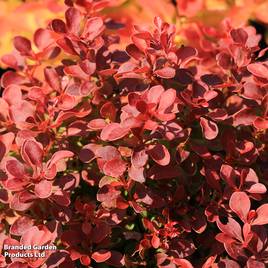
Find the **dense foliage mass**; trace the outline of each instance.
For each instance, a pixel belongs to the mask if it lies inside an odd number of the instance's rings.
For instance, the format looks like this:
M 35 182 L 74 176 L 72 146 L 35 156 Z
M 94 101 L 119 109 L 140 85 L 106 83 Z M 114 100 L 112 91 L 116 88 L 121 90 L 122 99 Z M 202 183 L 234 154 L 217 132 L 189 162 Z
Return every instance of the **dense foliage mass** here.
M 266 50 L 259 47 L 261 37 L 252 26 L 233 27 L 228 17 L 217 28 L 207 27 L 200 23 L 183 25 L 179 37 L 176 27 L 156 16 L 151 25 L 136 25 L 125 47 L 120 42 L 120 32 L 124 26 L 101 12 L 110 1 L 68 1 L 64 20 L 54 18 L 45 29 L 37 29 L 31 41 L 21 35 L 14 38 L 14 52 L 2 57 L 2 62 L 10 68 L 1 77 L 2 96 L 0 100 L 0 195 L 1 207 L 0 244 L 2 251 L 0 267 L 7 268 L 137 267 L 184 268 L 196 267 L 265 268 L 268 264 L 268 200 L 267 196 L 268 174 L 268 93 L 268 64 L 265 60 Z M 5 256 L 6 245 L 56 245 L 58 250 L 46 250 L 45 258 L 13 257 Z M 19 251 L 41 252 L 42 248 Z M 177 41 L 181 38 L 186 42 L 182 45 Z

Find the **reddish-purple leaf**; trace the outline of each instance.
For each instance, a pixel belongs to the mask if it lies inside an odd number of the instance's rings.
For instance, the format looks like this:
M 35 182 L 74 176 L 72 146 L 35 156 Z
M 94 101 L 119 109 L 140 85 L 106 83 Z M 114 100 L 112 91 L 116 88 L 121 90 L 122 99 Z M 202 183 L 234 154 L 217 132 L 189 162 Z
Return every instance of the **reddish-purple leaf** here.
M 261 183 L 256 183 L 252 185 L 248 187 L 247 187 L 246 191 L 253 194 L 262 194 L 266 193 L 267 190 L 265 185 Z
M 244 45 L 246 44 L 248 37 L 248 33 L 243 29 L 241 28 L 237 28 L 239 29 L 232 29 L 230 33 L 231 36 L 234 42 L 237 43 Z
M 158 164 L 162 166 L 165 166 L 169 164 L 170 162 L 170 155 L 168 150 L 164 145 L 157 143 L 159 144 L 154 145 L 150 145 L 148 148 L 147 152 L 154 161 Z
M 264 204 L 260 206 L 256 211 L 257 216 L 256 217 L 252 222 L 252 225 L 263 225 L 268 224 L 268 204 Z
M 103 146 L 105 147 L 100 146 L 100 147 L 96 149 L 95 153 L 96 157 L 102 158 L 103 160 L 107 161 L 111 160 L 115 158 L 120 159 L 120 154 L 118 150 L 115 147 L 111 146 L 107 145 L 109 146 Z
M 103 167 L 103 171 L 106 175 L 114 177 L 120 177 L 125 172 L 126 168 L 126 163 L 122 160 L 117 158 L 113 158 L 115 159 L 110 160 L 105 163 Z
M 64 68 L 64 72 L 68 75 L 78 78 L 82 80 L 88 80 L 89 76 L 88 74 L 83 71 L 79 65 L 69 65 L 71 66 L 67 66 Z
M 232 116 L 233 120 L 233 126 L 236 127 L 240 125 L 245 125 L 243 126 L 252 125 L 257 116 L 256 117 L 256 113 L 250 108 L 245 108 L 240 110 Z
M 13 84 L 20 85 L 26 82 L 27 80 L 22 76 L 17 73 L 16 73 L 12 71 L 6 71 L 1 77 L 1 86 L 5 88 L 8 86 Z
M 219 131 L 218 128 L 217 124 L 212 121 L 202 117 L 200 119 L 200 123 L 204 137 L 209 140 L 215 139 L 217 136 Z
M 134 167 L 139 168 L 145 166 L 145 164 L 146 164 L 148 160 L 148 156 L 145 149 L 142 149 L 138 150 L 134 150 L 131 157 L 131 162 Z
M 251 205 L 250 200 L 246 193 L 242 192 L 234 192 L 231 197 L 229 203 L 230 207 L 239 217 L 243 222 L 247 222 L 247 216 L 249 212 L 250 208 Z
M 25 172 L 24 165 L 17 160 L 18 159 L 11 159 L 6 162 L 6 169 L 8 173 L 15 177 L 22 178 L 25 176 Z
M 62 150 L 55 152 L 52 156 L 50 160 L 47 163 L 47 167 L 49 168 L 53 165 L 58 163 L 56 162 L 58 162 L 63 159 L 68 158 L 69 158 L 73 157 L 74 153 L 70 151 L 66 150 Z
M 215 86 L 223 83 L 223 80 L 217 75 L 212 74 L 209 74 L 201 76 L 201 80 L 205 83 L 210 86 Z
M 105 262 L 108 264 L 115 267 L 125 267 L 125 262 L 124 257 L 120 252 L 112 250 L 111 253 L 111 257 Z
M 180 47 L 176 52 L 176 53 L 179 63 L 181 63 L 185 61 L 187 61 L 193 58 L 197 55 L 197 50 L 195 48 L 184 46 Z
M 247 66 L 248 71 L 254 75 L 262 78 L 267 78 L 268 69 L 264 64 L 260 63 L 252 63 Z
M 232 218 L 229 217 L 226 222 L 223 223 L 218 220 L 217 223 L 218 228 L 225 234 L 232 238 L 234 238 L 240 241 L 243 241 L 242 236 L 241 225 L 240 227 L 239 223 Z
M 97 118 L 99 119 L 94 119 L 89 122 L 87 126 L 91 129 L 94 130 L 102 130 L 107 124 L 105 120 L 103 119 Z
M 84 146 L 81 150 L 79 154 L 79 157 L 82 162 L 87 163 L 91 162 L 95 157 L 95 153 L 96 151 L 100 146 L 101 145 L 93 144 L 88 144 Z
M 103 105 L 102 106 L 100 110 L 100 113 L 103 118 L 107 118 L 111 121 L 114 121 L 116 117 L 116 108 L 112 102 L 107 102 Z
M 63 21 L 59 19 L 54 19 L 53 21 L 52 19 L 51 26 L 52 28 L 55 32 L 60 33 L 66 33 L 67 29 L 66 31 L 66 26 L 64 22 L 65 21 Z
M 34 42 L 37 47 L 41 50 L 43 50 L 47 48 L 49 46 L 55 42 L 50 30 L 45 29 L 41 29 L 40 27 L 34 34 Z
M 145 182 L 144 172 L 144 168 L 142 167 L 136 167 L 132 165 L 129 170 L 128 173 L 129 177 L 133 180 L 138 182 L 143 183 Z
M 122 138 L 128 134 L 129 133 L 129 129 L 128 128 L 124 128 L 118 123 L 111 123 L 105 127 L 102 131 L 100 135 L 100 138 L 104 141 L 114 141 Z
M 139 60 L 144 57 L 144 53 L 139 50 L 134 44 L 131 44 L 126 47 L 126 51 L 128 54 L 129 55 L 133 58 L 137 60 Z
M 79 10 L 74 8 L 69 8 L 65 13 L 66 24 L 68 31 L 73 32 L 71 33 L 77 34 L 79 33 L 81 20 L 81 14 Z
M 47 198 L 51 195 L 52 191 L 52 185 L 51 181 L 43 180 L 42 181 L 35 185 L 34 191 L 37 197 L 42 198 L 42 199 Z
M 46 81 L 53 90 L 60 91 L 61 87 L 59 75 L 57 73 L 54 68 L 48 67 L 47 66 L 44 70 L 44 74 Z
M 152 247 L 153 246 L 156 250 L 160 245 L 160 241 L 159 237 L 154 234 L 153 235 L 153 236 L 151 240 Z
M 7 87 L 6 87 L 3 93 L 2 97 L 6 100 L 9 105 L 19 105 L 21 104 L 22 96 L 21 88 L 17 85 L 11 85 Z
M 21 216 L 12 224 L 10 228 L 10 232 L 11 234 L 16 236 L 20 236 L 30 228 L 34 225 L 34 220 L 29 218 L 30 217 L 25 216 Z
M 107 250 L 102 249 L 98 251 L 96 251 L 94 252 L 91 257 L 92 257 L 92 259 L 98 263 L 104 262 L 108 260 L 111 256 L 111 252 Z
M 162 78 L 169 79 L 175 77 L 176 72 L 175 69 L 174 69 L 170 67 L 164 67 L 164 68 L 156 70 L 156 71 L 153 72 L 158 76 Z
M 7 132 L 9 133 L 6 133 L 2 135 L 0 135 L 0 163 L 2 159 L 9 151 L 15 137 L 15 135 L 11 132 Z
M 247 98 L 248 99 L 256 100 L 260 100 L 264 97 L 265 93 L 266 93 L 264 89 L 260 87 L 256 84 L 251 82 L 248 82 L 244 84 L 243 89 L 243 97 Z
M 109 184 L 105 184 L 101 189 L 100 188 L 97 194 L 97 200 L 100 202 L 106 202 L 104 203 L 109 204 L 113 202 L 116 198 L 120 196 L 121 192 L 121 191 L 116 189 L 116 188 Z
M 96 70 L 96 63 L 94 62 L 92 62 L 88 60 L 84 60 L 80 62 L 79 65 L 80 67 L 83 71 L 84 72 L 89 75 L 95 74 L 94 73 Z
M 21 53 L 27 55 L 31 52 L 31 43 L 27 38 L 19 36 L 16 36 L 14 39 L 14 47 Z
M 22 144 L 21 154 L 24 160 L 24 161 L 33 166 L 41 166 L 43 157 L 43 150 L 42 146 L 38 143 L 32 140 L 27 140 Z
M 256 117 L 256 118 L 253 123 L 253 124 L 255 128 L 264 130 L 268 129 L 268 120 L 261 117 Z
M 85 24 L 84 29 L 82 36 L 90 41 L 95 39 L 98 35 L 100 35 L 104 28 L 103 20 L 99 17 L 93 17 L 89 19 L 88 19 Z
M 236 187 L 236 183 L 235 185 L 237 175 L 236 175 L 235 171 L 230 165 L 224 164 L 221 166 L 220 173 L 220 174 L 223 180 L 227 182 L 228 185 L 232 187 Z
M 170 108 L 173 106 L 176 99 L 176 92 L 175 90 L 170 88 L 162 93 L 160 99 L 158 109 L 159 113 L 166 113 L 171 112 Z

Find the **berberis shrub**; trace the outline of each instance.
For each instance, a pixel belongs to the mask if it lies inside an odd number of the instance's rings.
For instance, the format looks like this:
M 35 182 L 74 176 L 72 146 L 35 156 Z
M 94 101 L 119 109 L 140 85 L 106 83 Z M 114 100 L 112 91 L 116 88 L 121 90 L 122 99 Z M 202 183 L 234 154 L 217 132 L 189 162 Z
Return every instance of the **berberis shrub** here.
M 1 58 L 9 68 L 1 77 L 2 95 L 0 102 L 0 174 L 1 226 L 0 244 L 2 251 L 0 266 L 9 268 L 135 267 L 185 268 L 196 267 L 232 267 L 263 268 L 268 266 L 268 200 L 267 196 L 268 166 L 267 134 L 268 124 L 268 62 L 263 60 L 266 50 L 261 50 L 258 45 L 261 38 L 252 26 L 235 27 L 226 19 L 217 31 L 201 25 L 182 29 L 185 45 L 178 44 L 177 29 L 156 17 L 152 24 L 135 26 L 128 44 L 121 44 L 117 32 L 122 25 L 103 16 L 101 11 L 110 1 L 67 1 L 65 20 L 53 19 L 45 29 L 37 29 L 31 41 L 21 36 L 14 37 L 14 52 Z M 58 248 L 45 250 L 44 245 L 53 245 Z M 13 246 L 21 249 L 5 251 Z M 38 255 L 44 252 L 45 258 Z

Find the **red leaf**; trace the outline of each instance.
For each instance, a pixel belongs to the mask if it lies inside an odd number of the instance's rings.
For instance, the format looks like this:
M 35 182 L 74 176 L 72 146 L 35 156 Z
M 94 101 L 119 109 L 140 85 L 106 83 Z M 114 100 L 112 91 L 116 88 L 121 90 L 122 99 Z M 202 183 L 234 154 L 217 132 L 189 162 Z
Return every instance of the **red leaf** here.
M 102 106 L 100 110 L 100 113 L 103 118 L 108 118 L 110 121 L 114 121 L 116 117 L 116 109 L 113 103 L 111 102 L 107 102 L 103 105 Z
M 137 60 L 139 60 L 144 57 L 144 53 L 143 53 L 133 44 L 131 44 L 126 47 L 126 52 L 132 57 Z
M 67 158 L 71 158 L 74 154 L 73 152 L 66 150 L 61 150 L 56 152 L 52 155 L 52 156 L 50 160 L 47 163 L 47 167 L 49 168 L 53 165 L 58 163 L 61 160 Z
M 139 168 L 145 166 L 145 164 L 146 164 L 148 160 L 148 156 L 145 149 L 140 149 L 142 150 L 134 150 L 131 157 L 131 162 L 134 167 Z
M 264 263 L 260 261 L 254 260 L 253 258 L 249 258 L 248 262 L 247 260 L 246 268 L 264 268 L 266 267 L 265 263 Z
M 161 113 L 167 113 L 171 112 L 171 109 L 174 104 L 174 103 L 176 99 L 176 91 L 173 89 L 169 89 L 165 91 L 164 91 L 161 95 L 158 108 L 158 112 Z
M 48 67 L 47 66 L 44 70 L 44 74 L 46 81 L 48 84 L 53 90 L 60 91 L 61 88 L 60 79 L 57 73 L 54 68 Z
M 105 120 L 103 119 L 94 119 L 90 121 L 87 126 L 91 129 L 94 130 L 102 130 L 107 124 Z
M 247 216 L 249 212 L 250 208 L 251 205 L 250 200 L 246 193 L 242 192 L 234 192 L 231 197 L 229 203 L 230 207 L 239 217 L 243 222 L 247 222 Z
M 265 91 L 260 87 L 256 84 L 251 82 L 248 82 L 244 84 L 243 89 L 243 97 L 248 98 L 246 99 L 258 100 L 262 100 L 265 94 Z
M 160 85 L 156 85 L 158 86 L 154 86 L 149 89 L 148 94 L 147 96 L 148 100 L 149 103 L 153 103 L 157 104 L 161 99 L 161 95 L 165 92 L 165 89 Z
M 97 200 L 100 202 L 105 202 L 106 204 L 110 203 L 115 200 L 119 195 L 120 197 L 121 192 L 111 185 L 110 184 L 106 184 L 100 189 L 99 190 L 97 194 Z
M 132 165 L 129 170 L 128 172 L 129 176 L 131 179 L 140 183 L 144 183 L 145 181 L 144 172 L 144 168 L 142 167 L 136 167 Z
M 248 187 L 247 187 L 246 191 L 253 194 L 261 194 L 266 193 L 267 190 L 264 184 L 260 183 L 256 183 L 252 185 Z
M 84 254 L 81 258 L 80 256 L 80 260 L 82 264 L 82 265 L 87 266 L 89 266 L 91 262 L 91 260 L 89 256 L 85 255 Z
M 51 26 L 53 30 L 54 31 L 58 33 L 66 33 L 66 26 L 64 22 L 65 21 L 63 21 L 59 19 L 54 19 L 53 21 L 52 19 Z
M 158 76 L 162 78 L 169 79 L 175 77 L 176 72 L 174 71 L 176 70 L 170 67 L 164 67 L 164 68 L 156 70 L 156 71 L 153 72 Z
M 263 225 L 268 224 L 268 204 L 264 204 L 260 206 L 256 211 L 257 216 L 256 217 L 252 222 L 252 225 Z
M 239 29 L 232 29 L 230 33 L 231 36 L 235 43 L 238 43 L 244 45 L 246 44 L 248 37 L 248 33 L 244 30 L 241 28 L 237 28 Z
M 27 140 L 22 144 L 21 154 L 25 162 L 32 166 L 41 166 L 43 157 L 43 150 L 42 146 L 38 143 L 32 140 Z
M 2 159 L 9 151 L 15 137 L 15 136 L 12 132 L 8 132 L 8 133 L 1 135 L 0 136 L 0 163 Z
M 91 162 L 95 157 L 95 152 L 99 147 L 99 145 L 95 144 L 88 144 L 84 146 L 81 150 L 79 154 L 79 157 L 82 162 L 87 163 Z
M 217 221 L 217 225 L 218 227 L 223 233 L 228 235 L 229 237 L 234 238 L 240 241 L 243 241 L 242 237 L 242 233 L 241 228 L 238 222 L 233 219 L 229 217 L 227 220 L 226 224 L 225 222 L 224 224 L 219 221 Z
M 236 127 L 240 125 L 245 125 L 245 126 L 249 125 L 253 125 L 252 124 L 256 118 L 257 117 L 254 111 L 250 108 L 245 108 L 240 110 L 232 116 L 233 118 L 233 126 Z
M 22 93 L 20 87 L 17 85 L 11 85 L 7 87 L 6 87 L 3 93 L 2 97 L 6 100 L 9 105 L 20 105 L 22 98 Z
M 84 72 L 89 75 L 92 75 L 96 70 L 96 63 L 94 62 L 92 62 L 88 60 L 84 60 L 80 62 L 79 63 L 80 68 L 84 71 L 82 72 Z
M 104 28 L 103 20 L 99 17 L 94 17 L 89 19 L 88 19 L 85 24 L 84 29 L 82 36 L 87 39 L 89 40 L 93 40 L 99 35 L 100 35 Z
M 168 150 L 164 145 L 160 144 L 155 144 L 157 145 L 151 145 L 149 146 L 147 151 L 148 153 L 155 162 L 162 166 L 165 166 L 169 164 L 170 162 L 170 155 Z
M 236 183 L 236 178 L 237 176 L 234 169 L 229 165 L 224 164 L 221 166 L 220 173 L 220 174 L 223 180 L 225 180 L 229 185 L 230 186 L 235 188 L 236 186 L 235 181 Z
M 126 168 L 126 163 L 122 160 L 117 158 L 113 158 L 115 159 L 110 160 L 105 163 L 103 167 L 103 171 L 106 175 L 114 177 L 120 177 L 125 172 Z
M 22 178 L 25 176 L 25 172 L 24 165 L 17 160 L 18 159 L 11 159 L 6 162 L 6 169 L 8 173 L 15 177 Z
M 268 120 L 261 117 L 257 117 L 253 123 L 253 124 L 255 128 L 264 130 L 268 129 Z
M 183 46 L 184 47 L 180 47 L 176 52 L 176 54 L 178 58 L 179 63 L 181 63 L 185 61 L 193 58 L 197 55 L 197 51 L 196 49 L 191 47 Z
M 41 50 L 43 50 L 55 42 L 50 31 L 46 29 L 38 29 L 34 34 L 34 42 L 37 47 Z
M 14 47 L 21 53 L 26 55 L 30 53 L 31 51 L 31 42 L 26 38 L 20 36 L 16 36 L 14 39 Z
M 128 128 L 124 128 L 118 123 L 112 123 L 108 125 L 101 131 L 100 138 L 104 141 L 114 141 L 122 138 L 128 134 L 129 133 L 129 129 Z
M 119 267 L 125 267 L 125 262 L 124 257 L 120 252 L 116 251 L 111 250 L 113 251 L 111 251 L 111 256 L 107 261 L 106 263 L 112 265 L 110 266 Z
M 51 195 L 52 191 L 52 185 L 51 181 L 43 180 L 42 181 L 35 185 L 34 191 L 37 197 L 38 196 L 40 198 L 44 199 L 49 197 Z
M 6 71 L 1 77 L 1 86 L 5 88 L 10 85 L 14 84 L 19 85 L 25 83 L 26 79 L 22 76 L 12 71 Z
M 156 250 L 160 245 L 160 241 L 159 237 L 154 234 L 153 235 L 153 236 L 151 240 L 152 247 L 153 246 Z
M 266 78 L 267 80 L 267 75 L 268 69 L 264 64 L 260 63 L 252 63 L 247 66 L 248 71 L 254 75 L 262 78 Z
M 120 159 L 120 154 L 118 150 L 115 147 L 111 146 L 108 145 L 108 146 L 101 147 L 96 149 L 95 154 L 97 155 L 95 156 L 103 159 L 103 160 L 107 161 L 111 160 L 115 158 Z
M 102 250 L 97 251 L 92 254 L 91 258 L 98 263 L 104 262 L 110 258 L 111 256 L 111 252 L 107 250 L 102 249 Z
M 64 72 L 68 75 L 79 78 L 80 79 L 84 80 L 88 80 L 89 76 L 89 75 L 84 72 L 79 65 L 69 65 L 71 66 L 67 66 L 64 68 Z
M 13 223 L 10 229 L 10 233 L 13 235 L 18 236 L 20 236 L 30 228 L 33 226 L 34 222 L 33 220 L 26 216 L 21 216 Z
M 204 137 L 209 140 L 215 139 L 217 136 L 219 131 L 218 128 L 217 124 L 212 121 L 202 117 L 200 119 L 200 123 Z
M 66 25 L 69 31 L 75 34 L 78 34 L 80 29 L 81 17 L 80 11 L 74 8 L 69 8 L 65 13 Z

